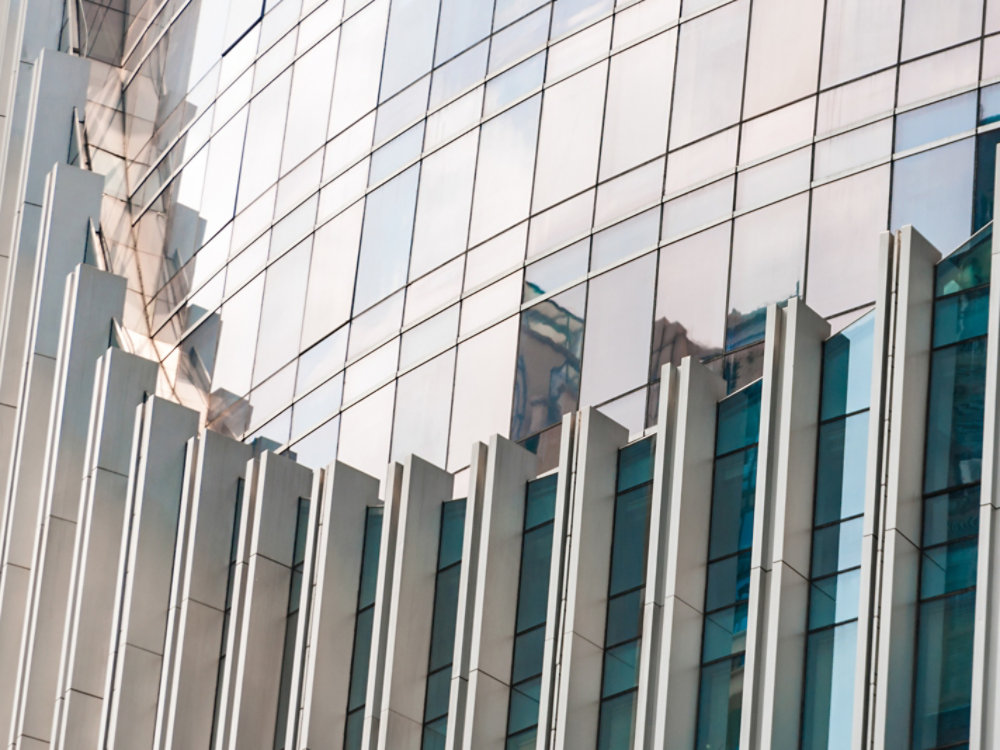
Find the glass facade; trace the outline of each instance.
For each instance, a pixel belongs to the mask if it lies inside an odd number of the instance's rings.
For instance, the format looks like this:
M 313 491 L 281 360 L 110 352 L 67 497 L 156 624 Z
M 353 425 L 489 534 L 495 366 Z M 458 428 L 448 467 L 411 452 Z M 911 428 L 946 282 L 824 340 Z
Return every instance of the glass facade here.
M 960 0 L 945 10 L 918 0 L 805 0 L 792 8 L 775 0 L 270 0 L 128 0 L 119 8 L 82 0 L 88 22 L 85 52 L 122 70 L 120 90 L 92 104 L 93 113 L 116 112 L 123 143 L 107 141 L 94 116 L 88 134 L 95 169 L 108 174 L 107 251 L 141 298 L 128 327 L 153 340 L 172 396 L 203 411 L 212 427 L 240 438 L 266 436 L 314 467 L 338 457 L 378 476 L 387 461 L 415 451 L 454 471 L 468 466 L 467 444 L 495 432 L 528 441 L 577 407 L 597 405 L 637 432 L 655 420 L 660 366 L 691 354 L 713 364 L 735 390 L 760 376 L 764 306 L 797 294 L 828 318 L 869 306 L 875 298 L 877 233 L 911 222 L 938 247 L 949 251 L 991 217 L 994 150 L 1000 128 L 1000 37 L 986 0 Z
M 526 496 L 521 553 L 521 561 L 508 712 L 506 750 L 527 750 L 535 747 L 538 721 L 549 584 L 558 475 L 551 475 L 528 483 Z
M 972 693 L 973 639 L 977 569 L 984 404 L 986 381 L 986 353 L 992 237 L 992 224 L 939 264 L 935 281 L 935 302 L 924 474 L 924 488 L 912 743 L 914 750 L 968 747 Z
M 606 750 L 632 746 L 634 736 L 644 601 L 655 439 L 649 438 L 622 449 L 619 453 L 608 593 L 608 600 L 597 749 Z
M 443 503 L 441 510 L 441 521 L 436 580 L 434 594 L 433 615 L 421 750 L 443 750 L 446 740 L 459 592 L 466 505 L 466 501 L 462 499 Z
M 757 380 L 719 403 L 717 417 L 714 471 L 703 628 L 696 750 L 738 750 L 742 707 L 744 667 L 752 553 L 762 383 Z
M 858 608 L 861 594 L 860 573 L 867 465 L 873 355 L 874 313 L 870 313 L 824 343 L 815 497 L 813 513 L 812 555 L 802 723 L 802 750 L 830 750 L 850 746 L 853 724 L 855 673 L 857 654 Z
M 363 551 L 355 620 L 355 628 L 345 727 L 344 750 L 361 750 L 364 715 L 368 678 L 376 592 L 377 573 L 380 554 L 380 545 L 384 511 L 382 507 L 369 507 L 366 512 Z

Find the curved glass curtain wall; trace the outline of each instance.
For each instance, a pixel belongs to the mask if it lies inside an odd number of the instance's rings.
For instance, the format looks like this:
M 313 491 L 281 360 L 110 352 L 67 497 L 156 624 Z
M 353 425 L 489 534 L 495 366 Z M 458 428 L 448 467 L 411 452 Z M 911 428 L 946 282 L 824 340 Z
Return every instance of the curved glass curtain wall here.
M 762 384 L 759 379 L 718 404 L 717 426 L 705 604 L 697 726 L 696 750 L 737 750 L 739 742 L 753 529 Z
M 969 735 L 982 446 L 992 232 L 992 224 L 937 266 L 935 284 L 935 300 L 925 453 L 923 515 L 916 656 L 913 704 L 912 749 L 967 748 Z
M 527 750 L 535 747 L 536 743 L 545 632 L 558 475 L 554 474 L 528 483 L 523 524 L 522 548 L 508 714 L 506 750 Z
M 466 504 L 465 498 L 442 503 L 440 535 L 427 683 L 426 688 L 422 750 L 444 750 L 446 738 L 461 566 Z
M 366 514 L 365 533 L 356 612 L 354 642 L 352 656 L 344 741 L 344 750 L 361 750 L 363 724 L 367 687 L 376 590 L 377 572 L 380 555 L 380 544 L 384 512 L 383 507 L 369 507 Z
M 651 437 L 623 448 L 619 453 L 610 567 L 603 671 L 597 749 L 612 750 L 633 746 L 639 659 L 642 635 L 642 621 L 655 443 L 655 438 Z
M 813 524 L 809 606 L 802 721 L 801 750 L 834 750 L 849 747 L 852 730 L 861 555 L 869 423 L 874 324 L 874 313 L 870 313 L 824 343 L 821 398 Z

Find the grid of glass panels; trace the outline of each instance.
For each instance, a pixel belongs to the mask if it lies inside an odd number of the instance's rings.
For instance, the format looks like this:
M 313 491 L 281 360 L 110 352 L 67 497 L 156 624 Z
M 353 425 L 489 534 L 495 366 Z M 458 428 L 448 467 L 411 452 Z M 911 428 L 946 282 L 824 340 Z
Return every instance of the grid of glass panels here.
M 216 732 L 221 704 L 224 671 L 227 658 L 227 645 L 233 599 L 236 567 L 238 563 L 238 548 L 241 526 L 243 496 L 245 480 L 238 477 L 231 538 L 227 583 L 223 616 L 222 633 L 216 682 L 212 726 L 210 741 L 210 750 L 215 747 L 216 739 Z
M 865 495 L 874 327 L 874 313 L 870 313 L 824 343 L 823 366 L 813 523 L 808 626 L 802 720 L 802 750 L 834 750 L 849 746 L 852 732 L 862 536 Z
M 362 560 L 355 620 L 355 630 L 353 646 L 345 728 L 344 750 L 361 750 L 364 715 L 370 658 L 377 576 L 384 511 L 383 507 L 369 507 L 366 512 Z
M 968 747 L 969 734 L 983 424 L 992 232 L 992 224 L 938 265 L 935 282 L 935 302 L 924 471 L 924 491 L 915 678 L 914 682 L 912 747 L 916 750 Z
M 506 746 L 507 750 L 527 750 L 535 747 L 537 731 L 550 571 L 558 475 L 553 474 L 528 483 L 526 493 L 517 606 L 508 713 Z
M 598 750 L 614 750 L 631 747 L 634 737 L 639 661 L 641 647 L 650 505 L 652 490 L 655 438 L 651 437 L 625 447 L 619 453 L 609 583 L 602 683 L 597 746 Z
M 753 531 L 762 382 L 758 380 L 718 404 L 714 472 L 702 645 L 696 741 L 696 750 L 738 750 L 739 744 Z
M 446 738 L 452 670 L 464 531 L 466 500 L 460 499 L 442 503 L 438 559 L 433 608 L 433 616 L 424 715 L 422 750 L 443 750 Z
M 292 565 L 290 579 L 281 672 L 279 687 L 274 743 L 274 750 L 284 750 L 285 746 L 289 704 L 291 697 L 291 684 L 294 665 L 299 613 L 302 604 L 303 592 L 302 584 L 309 519 L 310 500 L 301 497 L 298 502 L 298 508 L 295 532 Z
M 911 221 L 940 248 L 953 247 L 987 219 L 1000 105 L 1000 16 L 982 0 L 798 3 L 791 9 L 769 0 L 676 0 L 267 0 L 262 14 L 254 2 L 130 3 L 121 24 L 94 28 L 91 55 L 124 63 L 125 151 L 91 132 L 95 161 L 130 208 L 122 229 L 142 238 L 137 264 L 130 236 L 110 237 L 116 265 L 141 278 L 150 322 L 178 397 L 206 410 L 214 427 L 241 436 L 266 435 L 317 466 L 337 455 L 371 473 L 412 450 L 455 471 L 467 464 L 469 443 L 495 432 L 530 439 L 573 408 L 600 405 L 634 431 L 655 420 L 660 366 L 689 354 L 708 360 L 737 388 L 761 375 L 762 309 L 797 292 L 824 317 L 860 310 L 874 300 L 876 234 Z

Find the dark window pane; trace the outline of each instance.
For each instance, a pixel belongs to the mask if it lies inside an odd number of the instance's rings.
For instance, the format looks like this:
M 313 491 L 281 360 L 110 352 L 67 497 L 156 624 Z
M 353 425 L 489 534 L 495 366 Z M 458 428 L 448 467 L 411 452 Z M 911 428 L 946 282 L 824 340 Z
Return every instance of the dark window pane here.
M 425 707 L 425 720 L 428 721 L 448 714 L 451 679 L 451 668 L 445 668 L 429 675 L 427 681 L 427 689 Z
M 349 694 L 348 711 L 364 705 L 366 697 L 367 680 L 369 665 L 374 608 L 371 607 L 357 614 L 357 620 L 353 658 L 352 662 Z
M 300 565 L 304 562 L 306 541 L 308 528 L 309 506 L 309 500 L 300 498 L 299 503 L 294 545 L 293 564 Z
M 705 616 L 702 656 L 702 660 L 707 662 L 744 651 L 747 622 L 747 605 L 743 603 Z
M 750 547 L 752 543 L 753 523 L 757 462 L 757 447 L 752 447 L 744 451 L 716 460 L 713 493 L 709 553 L 710 559 L 716 559 Z
M 641 632 L 642 603 L 644 588 L 611 598 L 608 603 L 607 630 L 605 642 L 605 646 L 611 646 L 637 638 Z
M 857 569 L 813 582 L 810 599 L 809 628 L 815 629 L 857 618 L 859 601 L 860 572 Z
M 925 493 L 979 481 L 981 468 L 986 343 L 985 339 L 974 339 L 934 352 L 932 359 L 925 475 Z
M 813 537 L 812 577 L 820 577 L 861 565 L 861 547 L 863 528 L 863 518 L 857 518 L 852 520 L 829 526 L 816 530 Z
M 972 662 L 972 643 L 974 624 L 975 592 L 968 592 L 955 596 L 924 603 L 920 607 L 915 687 L 913 746 L 916 750 L 935 748 L 967 740 L 969 736 Z
M 653 437 L 634 443 L 622 449 L 619 453 L 617 490 L 621 492 L 635 486 L 652 480 L 653 464 L 655 449 L 655 440 Z
M 716 450 L 718 456 L 758 442 L 758 436 L 760 415 L 761 383 L 757 382 L 732 395 L 718 405 L 718 416 Z
M 348 714 L 346 721 L 345 738 L 344 750 L 360 750 L 361 748 L 364 718 L 364 710 L 358 710 Z
M 545 627 L 540 627 L 517 636 L 515 643 L 512 676 L 512 682 L 516 683 L 527 678 L 540 674 L 542 669 Z
M 507 739 L 506 750 L 535 750 L 537 739 L 537 731 L 534 727 Z
M 934 346 L 939 347 L 976 337 L 986 335 L 988 321 L 989 287 L 981 287 L 974 290 L 946 297 L 936 302 L 934 317 Z
M 367 514 L 360 589 L 358 608 L 374 605 L 378 563 L 380 552 L 380 546 L 383 515 L 383 508 L 369 508 Z
M 645 561 L 649 506 L 651 487 L 647 486 L 620 495 L 616 498 L 609 592 L 610 596 L 643 584 L 645 576 Z
M 702 667 L 699 697 L 696 750 L 739 750 L 739 740 L 743 679 L 743 655 Z
M 978 539 L 976 537 L 927 549 L 923 552 L 921 572 L 921 598 L 929 598 L 974 586 L 976 581 Z
M 709 612 L 749 598 L 749 586 L 751 555 L 750 550 L 746 550 L 738 554 L 725 558 L 708 566 L 708 583 L 706 593 L 705 610 Z
M 924 499 L 923 545 L 927 547 L 962 538 L 977 535 L 979 527 L 980 497 L 980 487 L 977 485 L 963 490 L 934 496 Z
M 867 446 L 870 412 L 863 412 L 847 418 L 820 425 L 817 472 L 815 524 L 823 524 L 863 513 L 868 452 Z
M 821 419 L 827 419 L 868 408 L 870 404 L 870 385 L 873 350 L 874 314 L 869 314 L 828 340 L 824 345 L 823 366 L 822 408 Z
M 525 534 L 523 538 L 519 594 L 516 625 L 517 633 L 545 622 L 548 599 L 549 576 L 553 535 L 553 528 L 551 524 L 547 524 Z
M 802 750 L 837 750 L 850 746 L 853 723 L 854 682 L 857 653 L 857 623 L 853 622 L 830 629 L 820 631 L 809 636 L 807 645 L 803 716 Z
M 558 474 L 553 474 L 528 483 L 524 528 L 532 528 L 544 522 L 553 520 L 554 516 Z
M 939 262 L 936 271 L 935 295 L 940 296 L 970 289 L 989 282 L 991 266 L 992 229 L 988 229 L 956 250 Z
M 993 219 L 993 213 L 996 147 L 1000 141 L 1000 131 L 995 130 L 977 135 L 976 142 L 977 156 L 974 200 L 974 231 L 984 226 Z M 986 100 L 985 92 L 989 89 L 983 89 L 982 101 Z
M 613 648 L 606 649 L 605 654 L 602 696 L 610 696 L 637 686 L 640 642 L 636 640 Z
M 439 570 L 461 560 L 463 540 L 466 501 L 462 499 L 442 503 L 442 517 L 438 564 Z
M 599 732 L 597 750 L 617 750 L 621 748 L 631 748 L 633 743 L 636 693 L 630 692 L 602 702 L 600 710 Z
M 540 688 L 541 679 L 539 678 L 520 683 L 512 687 L 510 695 L 510 707 L 508 727 L 508 733 L 516 733 L 523 729 L 536 725 L 538 720 Z
M 447 728 L 447 716 L 437 721 L 425 725 L 423 735 L 423 741 L 421 750 L 444 750 Z
M 432 671 L 452 662 L 453 655 L 458 599 L 458 588 L 460 572 L 460 566 L 455 566 L 438 573 L 435 594 L 433 624 L 431 640 L 430 669 Z

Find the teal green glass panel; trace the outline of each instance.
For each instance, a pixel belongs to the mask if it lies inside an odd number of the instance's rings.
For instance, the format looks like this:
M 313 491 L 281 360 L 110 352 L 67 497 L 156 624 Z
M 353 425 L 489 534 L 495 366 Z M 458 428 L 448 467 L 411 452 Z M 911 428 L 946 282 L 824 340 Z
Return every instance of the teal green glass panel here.
M 552 521 L 554 517 L 558 475 L 553 474 L 528 483 L 524 528 L 530 529 L 542 523 Z
M 709 546 L 709 559 L 716 559 L 751 547 L 752 541 L 757 465 L 757 447 L 753 446 L 741 452 L 731 454 L 716 460 L 713 493 Z
M 863 529 L 863 519 L 859 517 L 851 520 L 817 529 L 814 533 L 813 542 L 811 575 L 816 578 L 861 565 L 861 548 Z
M 443 503 L 441 507 L 442 509 L 441 529 L 439 547 L 438 568 L 442 569 L 461 560 L 463 541 L 466 503 L 465 498 Z
M 758 442 L 762 383 L 758 381 L 728 397 L 718 405 L 716 455 L 723 455 Z
M 969 241 L 939 262 L 936 271 L 935 296 L 939 297 L 972 288 L 989 283 L 991 264 L 992 226 L 974 235 Z
M 809 629 L 816 629 L 857 618 L 860 593 L 860 571 L 855 569 L 837 575 L 813 581 L 810 596 Z
M 850 747 L 853 724 L 855 668 L 857 656 L 857 621 L 809 634 L 807 641 L 805 683 L 802 720 L 802 750 L 839 750 Z
M 745 643 L 747 624 L 747 603 L 743 603 L 707 615 L 705 615 L 702 656 L 702 662 L 710 662 L 723 657 L 741 653 L 745 648 Z
M 738 750 L 743 690 L 743 675 L 744 659 L 741 655 L 736 657 L 711 664 L 702 667 L 699 695 L 696 750 Z
M 824 345 L 821 419 L 826 420 L 865 409 L 870 406 L 874 326 L 874 313 L 869 313 L 839 333 L 830 338 Z
M 611 696 L 633 688 L 637 685 L 639 660 L 640 640 L 635 640 L 605 650 L 602 696 Z
M 635 714 L 636 693 L 632 691 L 607 700 L 602 703 L 597 749 L 602 750 L 617 750 L 621 748 L 631 748 L 633 743 Z
M 976 485 L 965 489 L 924 498 L 923 546 L 927 547 L 978 534 L 980 507 L 980 487 Z
M 921 597 L 926 599 L 973 587 L 976 583 L 977 566 L 978 536 L 923 550 L 921 574 Z
M 820 424 L 814 523 L 820 525 L 862 514 L 864 510 L 868 453 L 869 412 L 865 411 L 846 418 Z
M 508 732 L 513 734 L 537 724 L 538 718 L 541 683 L 540 677 L 519 683 L 510 689 L 510 707 L 508 725 Z
M 646 532 L 648 526 L 649 504 L 651 489 L 649 485 L 617 495 L 615 506 L 609 593 L 610 596 L 642 585 L 645 578 Z
M 621 492 L 652 480 L 653 461 L 655 450 L 655 439 L 651 437 L 626 446 L 619 453 L 617 491 Z
M 549 575 L 553 536 L 552 526 L 548 524 L 526 532 L 523 538 L 518 605 L 515 629 L 519 632 L 545 622 L 548 600 Z
M 748 600 L 749 594 L 749 586 L 751 559 L 751 553 L 749 549 L 712 563 L 708 566 L 705 610 L 710 612 L 719 608 L 731 605 L 736 602 Z
M 938 300 L 935 305 L 934 330 L 933 347 L 941 347 L 971 338 L 986 335 L 988 325 L 989 287 L 980 287 L 973 290 L 948 296 Z

